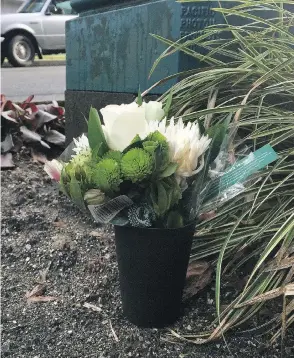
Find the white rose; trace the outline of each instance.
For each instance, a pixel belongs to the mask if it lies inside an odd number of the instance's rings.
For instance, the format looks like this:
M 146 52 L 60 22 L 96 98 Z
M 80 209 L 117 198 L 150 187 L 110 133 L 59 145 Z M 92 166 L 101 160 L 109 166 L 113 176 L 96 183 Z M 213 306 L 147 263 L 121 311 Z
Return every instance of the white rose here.
M 154 120 L 159 121 L 163 119 L 165 115 L 165 113 L 162 107 L 162 103 L 160 102 L 154 101 L 150 101 L 147 103 L 143 103 L 142 105 L 145 109 L 145 117 L 148 122 L 149 122 Z
M 162 103 L 151 101 L 151 103 L 143 103 L 141 107 L 135 102 L 130 104 L 114 105 L 108 105 L 100 110 L 103 117 L 104 124 L 103 129 L 107 143 L 110 149 L 122 151 L 129 145 L 136 135 L 138 135 L 143 139 L 149 134 L 149 128 L 148 124 L 149 120 L 155 120 L 162 119 L 164 112 L 162 109 Z

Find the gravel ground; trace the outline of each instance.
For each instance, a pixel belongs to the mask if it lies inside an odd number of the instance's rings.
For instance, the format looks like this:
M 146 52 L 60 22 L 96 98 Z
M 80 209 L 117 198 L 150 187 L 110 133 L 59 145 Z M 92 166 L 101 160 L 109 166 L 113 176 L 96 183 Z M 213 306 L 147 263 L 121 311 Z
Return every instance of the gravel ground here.
M 85 358 L 92 357 L 101 358 L 150 357 L 227 358 L 232 356 L 240 358 L 281 357 L 280 345 L 267 349 L 265 345 L 268 337 L 252 336 L 237 336 L 228 338 L 229 352 L 223 341 L 215 342 L 208 345 L 176 344 L 165 341 L 167 330 L 147 329 L 139 329 L 125 320 L 122 314 L 118 283 L 118 277 L 112 229 L 98 227 L 89 219 L 80 214 L 66 198 L 59 196 L 57 188 L 42 170 L 42 165 L 33 163 L 25 152 L 14 158 L 17 166 L 14 170 L 2 172 L 2 356 L 20 358 Z M 190 333 L 203 331 L 214 314 L 213 288 L 209 288 L 186 304 L 184 317 L 171 328 L 180 332 Z M 30 301 L 25 295 L 38 285 L 44 299 L 58 298 L 54 301 L 42 302 L 33 302 L 34 296 Z M 283 357 L 293 356 L 293 336 L 287 342 Z

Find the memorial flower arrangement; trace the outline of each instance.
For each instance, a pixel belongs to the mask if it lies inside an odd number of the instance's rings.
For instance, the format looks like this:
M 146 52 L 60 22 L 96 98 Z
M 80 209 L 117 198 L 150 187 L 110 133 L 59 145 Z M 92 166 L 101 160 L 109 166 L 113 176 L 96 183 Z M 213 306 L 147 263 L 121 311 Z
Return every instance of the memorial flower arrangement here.
M 220 202 L 243 190 L 242 183 L 246 177 L 276 158 L 272 148 L 266 146 L 244 160 L 233 165 L 229 150 L 234 131 L 233 126 L 229 129 L 230 116 L 213 125 L 206 121 L 184 122 L 182 118 L 169 118 L 169 108 L 172 102 L 171 94 L 163 107 L 163 103 L 151 101 L 145 104 L 139 94 L 136 103 L 106 106 L 100 110 L 103 118 L 103 125 L 96 109 L 91 107 L 88 124 L 88 134 L 75 139 L 59 159 L 46 163 L 45 169 L 49 175 L 60 183 L 61 190 L 80 208 L 91 213 L 97 222 L 114 224 L 116 249 L 123 309 L 125 316 L 136 325 L 146 327 L 162 327 L 174 322 L 181 314 L 181 301 L 197 217 L 202 210 L 215 211 Z
M 210 165 L 217 157 L 225 138 L 227 130 L 223 123 L 206 128 L 199 123 L 184 122 L 181 118 L 168 118 L 168 103 L 164 109 L 162 103 L 154 101 L 144 103 L 139 95 L 138 100 L 130 104 L 109 105 L 101 109 L 104 124 L 102 125 L 97 110 L 91 107 L 88 124 L 88 134 L 73 140 L 70 157 L 65 160 L 46 162 L 45 169 L 50 176 L 59 182 L 62 190 L 76 204 L 83 209 L 88 208 L 98 222 L 139 227 L 178 228 L 195 221 L 199 204 L 198 196 L 205 186 L 209 176 Z

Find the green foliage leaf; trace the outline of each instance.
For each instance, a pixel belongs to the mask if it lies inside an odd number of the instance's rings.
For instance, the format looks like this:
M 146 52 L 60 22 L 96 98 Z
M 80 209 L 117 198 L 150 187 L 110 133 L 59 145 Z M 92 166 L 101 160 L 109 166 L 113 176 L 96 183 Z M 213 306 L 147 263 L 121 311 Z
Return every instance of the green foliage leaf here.
M 178 167 L 178 164 L 176 163 L 170 163 L 166 168 L 166 169 L 161 172 L 159 176 L 161 178 L 165 178 L 170 176 L 174 174 L 176 171 Z
M 164 185 L 160 182 L 157 183 L 158 197 L 158 204 L 159 214 L 160 216 L 164 215 L 168 208 L 169 200 L 166 189 L 165 189 Z
M 96 151 L 98 156 L 103 156 L 108 149 L 109 149 L 105 138 L 101 123 L 98 112 L 95 108 L 91 107 L 89 115 L 88 128 L 88 136 L 89 144 L 91 149 Z
M 202 121 L 198 119 L 197 118 L 198 127 L 199 125 L 199 130 L 201 135 L 205 134 L 206 130 Z
M 213 162 L 215 160 L 219 153 L 223 142 L 225 138 L 227 130 L 227 126 L 223 124 L 217 124 L 212 127 L 209 128 L 206 133 L 212 140 L 210 144 L 209 155 L 207 159 L 209 164 Z
M 164 109 L 165 115 L 167 118 L 171 107 L 173 94 L 172 89 L 169 93 L 169 95 L 168 95 L 166 103 Z
M 140 90 L 140 86 L 138 90 L 138 95 L 136 100 L 136 104 L 137 103 L 139 107 L 142 106 L 143 102 L 142 95 Z
M 144 151 L 145 150 L 151 154 L 154 154 L 155 151 L 159 145 L 158 142 L 150 141 L 144 141 L 143 144 Z
M 82 191 L 79 183 L 75 177 L 73 176 L 72 175 L 71 179 L 69 187 L 70 187 L 69 193 L 70 191 L 70 196 L 72 200 L 80 209 L 85 210 L 85 205 L 84 203 Z
M 59 183 L 59 187 L 62 193 L 63 192 L 66 196 L 70 197 L 69 190 L 68 191 L 68 186 L 65 182 L 64 184 L 64 178 L 65 168 L 63 168 L 61 174 Z
M 135 140 L 137 139 L 137 135 L 133 140 L 131 144 L 127 147 L 124 149 L 122 153 L 125 154 L 129 151 L 134 148 L 143 148 L 143 142 L 145 141 L 141 140 Z
M 109 150 L 111 151 L 106 152 L 103 157 L 102 159 L 112 159 L 116 161 L 118 163 L 120 163 L 122 157 L 122 153 L 119 151 Z
M 131 142 L 131 144 L 134 144 L 138 142 L 141 142 L 142 140 L 138 134 L 137 134 Z
M 167 218 L 167 222 L 166 224 L 167 228 L 179 228 L 184 226 L 183 218 L 181 214 L 177 211 L 170 211 Z

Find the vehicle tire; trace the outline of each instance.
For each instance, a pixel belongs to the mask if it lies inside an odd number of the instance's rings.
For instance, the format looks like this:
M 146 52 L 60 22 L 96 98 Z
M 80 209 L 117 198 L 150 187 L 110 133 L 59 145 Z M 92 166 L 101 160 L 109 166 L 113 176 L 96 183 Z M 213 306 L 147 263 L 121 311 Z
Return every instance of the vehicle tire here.
M 35 48 L 31 40 L 28 36 L 24 35 L 16 35 L 10 39 L 7 45 L 7 56 L 8 60 L 12 66 L 17 67 L 22 67 L 29 66 L 33 63 L 35 56 Z

